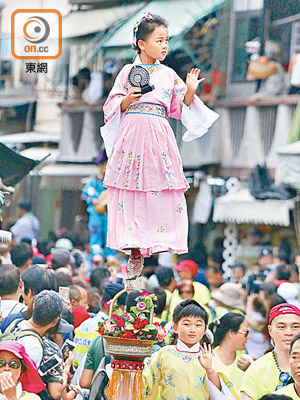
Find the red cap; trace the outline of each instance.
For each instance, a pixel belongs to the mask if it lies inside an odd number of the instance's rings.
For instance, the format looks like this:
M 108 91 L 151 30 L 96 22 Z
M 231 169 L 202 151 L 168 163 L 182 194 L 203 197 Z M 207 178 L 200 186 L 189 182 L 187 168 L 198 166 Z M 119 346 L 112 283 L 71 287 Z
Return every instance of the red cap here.
M 269 325 L 271 324 L 272 320 L 276 317 L 280 315 L 290 314 L 294 314 L 295 315 L 300 316 L 300 312 L 299 308 L 291 304 L 287 303 L 282 303 L 280 304 L 275 306 L 271 309 L 269 317 Z
M 74 323 L 74 329 L 75 329 L 82 324 L 81 323 L 90 318 L 90 316 L 88 312 L 82 307 L 81 306 L 77 306 L 72 308 L 72 312 Z
M 190 259 L 187 259 L 183 260 L 173 268 L 176 271 L 187 271 L 191 273 L 195 278 L 198 273 L 198 266 L 195 261 L 194 261 Z

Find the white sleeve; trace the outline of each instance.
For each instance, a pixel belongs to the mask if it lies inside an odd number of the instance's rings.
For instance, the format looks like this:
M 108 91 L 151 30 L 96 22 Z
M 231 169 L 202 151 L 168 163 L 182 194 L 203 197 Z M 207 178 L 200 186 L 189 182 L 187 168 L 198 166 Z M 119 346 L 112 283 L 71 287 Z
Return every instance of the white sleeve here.
M 105 125 L 100 128 L 101 135 L 103 139 L 107 156 L 109 157 L 111 153 L 114 143 L 116 139 L 120 124 L 124 115 L 125 114 L 121 112 L 121 108 L 119 107 L 116 112 L 116 113 L 113 118 L 108 121 Z
M 29 335 L 18 339 L 18 342 L 22 344 L 30 358 L 34 361 L 38 369 L 43 357 L 43 348 L 39 340 L 31 335 Z
M 208 393 L 209 391 L 209 399 L 212 400 L 235 400 L 234 396 L 232 394 L 226 385 L 223 381 L 222 378 L 219 378 L 221 383 L 221 392 L 208 378 L 206 382 Z
M 198 96 L 194 95 L 194 99 L 190 105 L 191 106 L 186 106 L 183 102 L 183 106 L 181 120 L 183 124 L 187 130 L 183 136 L 183 141 L 189 142 L 204 135 L 212 125 L 219 117 L 219 114 L 213 111 L 208 107 L 200 100 Z

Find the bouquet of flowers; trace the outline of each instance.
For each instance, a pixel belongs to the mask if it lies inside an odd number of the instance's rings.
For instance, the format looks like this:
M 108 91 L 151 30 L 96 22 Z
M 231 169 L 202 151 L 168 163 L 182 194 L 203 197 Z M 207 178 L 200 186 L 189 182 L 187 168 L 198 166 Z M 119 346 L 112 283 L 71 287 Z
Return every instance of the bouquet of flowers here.
M 164 340 L 167 334 L 163 327 L 158 322 L 152 323 L 150 317 L 153 304 L 152 300 L 157 300 L 156 296 L 145 291 L 143 291 L 135 300 L 137 304 L 129 309 L 126 313 L 115 303 L 111 318 L 111 319 L 99 323 L 99 335 L 125 339 L 160 341 Z M 110 308 L 111 304 L 109 302 L 105 303 L 105 308 Z

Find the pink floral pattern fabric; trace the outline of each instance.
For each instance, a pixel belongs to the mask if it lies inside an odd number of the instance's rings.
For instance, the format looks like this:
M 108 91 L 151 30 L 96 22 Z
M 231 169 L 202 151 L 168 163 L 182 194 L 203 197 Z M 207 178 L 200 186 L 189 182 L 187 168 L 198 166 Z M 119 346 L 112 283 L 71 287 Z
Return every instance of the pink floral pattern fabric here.
M 142 254 L 146 256 L 162 251 L 170 251 L 180 254 L 188 251 L 187 246 L 188 220 L 184 193 L 189 187 L 183 172 L 181 159 L 174 134 L 166 117 L 181 118 L 182 104 L 186 89 L 185 84 L 172 69 L 160 64 L 155 64 L 150 66 L 144 66 L 150 74 L 150 83 L 156 86 L 154 90 L 143 95 L 140 100 L 132 104 L 123 114 L 116 139 L 108 161 L 104 184 L 108 189 L 108 246 L 113 249 L 124 250 L 136 247 L 141 248 Z M 109 123 L 113 119 L 120 107 L 122 100 L 131 87 L 128 81 L 128 74 L 133 64 L 125 66 L 117 77 L 113 88 L 104 106 L 105 121 Z

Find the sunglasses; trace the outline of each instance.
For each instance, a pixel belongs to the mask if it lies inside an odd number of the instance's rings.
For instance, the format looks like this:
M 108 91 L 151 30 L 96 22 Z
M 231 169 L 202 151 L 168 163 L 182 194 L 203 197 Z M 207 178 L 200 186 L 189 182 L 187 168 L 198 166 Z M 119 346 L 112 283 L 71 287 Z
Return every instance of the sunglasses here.
M 242 334 L 246 337 L 248 337 L 249 333 L 249 330 L 248 329 L 244 331 L 240 330 L 236 331 Z
M 289 373 L 285 372 L 281 372 L 279 376 L 279 381 L 283 384 L 276 386 L 275 392 L 276 391 L 280 389 L 288 384 L 293 382 L 293 378 L 291 377 Z
M 20 361 L 16 361 L 12 360 L 13 361 L 8 361 L 0 360 L 0 368 L 2 368 L 6 366 L 7 365 L 10 367 L 8 368 L 17 369 L 21 367 L 21 363 Z

